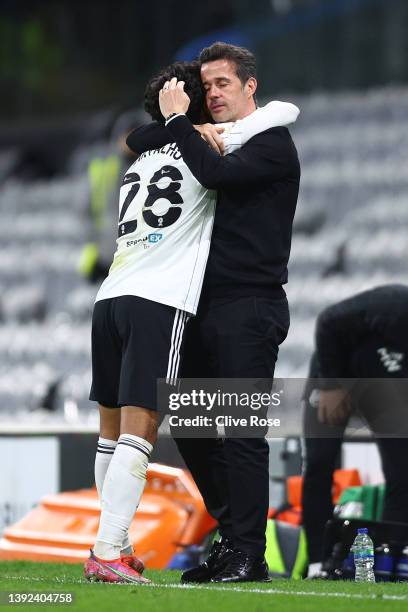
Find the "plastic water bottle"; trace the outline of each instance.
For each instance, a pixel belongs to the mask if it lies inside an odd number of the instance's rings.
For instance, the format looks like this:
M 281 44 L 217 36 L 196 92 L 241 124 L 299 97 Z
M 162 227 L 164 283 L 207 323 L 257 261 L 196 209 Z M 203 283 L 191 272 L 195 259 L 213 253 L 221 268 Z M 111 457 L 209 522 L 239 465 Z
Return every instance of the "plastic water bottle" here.
M 369 536 L 367 528 L 359 528 L 355 539 L 351 549 L 354 555 L 355 573 L 355 582 L 375 582 L 375 577 L 373 569 L 374 563 L 374 547 L 373 542 Z

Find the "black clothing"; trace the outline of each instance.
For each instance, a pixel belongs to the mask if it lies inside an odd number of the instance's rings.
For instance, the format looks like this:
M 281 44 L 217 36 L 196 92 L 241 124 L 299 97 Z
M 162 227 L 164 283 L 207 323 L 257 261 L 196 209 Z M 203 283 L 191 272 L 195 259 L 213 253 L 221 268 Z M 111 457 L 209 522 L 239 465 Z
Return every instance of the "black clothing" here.
M 271 580 L 266 562 L 264 557 L 255 557 L 244 552 L 240 551 L 236 551 L 231 556 L 224 568 L 210 580 L 214 583 L 228 583 L 251 582 L 268 582 Z
M 309 405 L 305 407 L 304 423 L 306 469 L 304 474 L 302 508 L 303 506 L 303 522 L 307 539 L 309 563 L 322 561 L 324 528 L 326 524 L 333 516 L 332 491 L 332 478 L 337 465 L 342 443 L 342 436 L 326 438 L 307 437 L 311 435 L 316 435 L 316 431 L 322 428 L 322 424 L 317 423 L 316 409 Z M 408 452 L 408 440 L 404 438 L 377 438 L 378 449 L 381 457 L 382 467 L 386 483 L 386 489 L 382 516 L 382 520 L 408 523 L 408 474 L 403 465 Z
M 92 322 L 92 383 L 90 398 L 106 407 L 134 406 L 157 410 L 157 379 L 176 380 L 178 373 L 180 348 L 185 336 L 185 325 L 189 315 L 185 312 L 167 305 L 130 295 L 96 301 Z M 179 344 L 174 332 L 176 328 L 179 333 Z
M 152 150 L 159 149 L 172 141 L 172 137 L 164 125 L 155 121 L 154 121 L 146 125 L 140 126 L 132 131 L 126 138 L 126 144 L 137 156 L 148 150 Z
M 226 539 L 222 539 L 220 542 L 216 541 L 213 544 L 206 560 L 198 566 L 187 570 L 181 575 L 181 583 L 197 583 L 210 582 L 212 578 L 224 568 L 228 561 L 234 553 L 231 542 Z
M 196 317 L 191 319 L 187 327 L 181 367 L 181 378 L 252 378 L 269 379 L 271 388 L 279 344 L 285 339 L 289 325 L 289 315 L 287 299 L 273 300 L 269 298 L 247 297 L 237 299 L 213 300 L 200 306 Z M 176 443 L 201 492 L 208 511 L 218 521 L 221 535 L 234 542 L 234 547 L 256 556 L 264 556 L 266 524 L 269 500 L 269 448 L 265 438 L 232 438 L 220 439 L 199 439 L 177 438 Z
M 407 359 L 408 345 L 408 287 L 400 285 L 386 285 L 364 292 L 325 309 L 318 318 L 316 334 L 317 351 L 312 360 L 304 400 L 305 469 L 303 491 L 303 519 L 308 543 L 309 559 L 311 563 L 322 560 L 323 529 L 326 522 L 332 517 L 333 509 L 331 496 L 332 480 L 347 423 L 333 427 L 320 423 L 317 417 L 317 408 L 309 401 L 313 388 L 340 388 L 343 376 L 359 379 L 351 388 L 352 407 L 366 420 L 376 438 L 381 458 L 386 487 L 382 520 L 408 523 L 408 473 L 403 467 L 408 451 L 408 391 L 407 387 L 408 367 Z M 329 384 L 321 380 L 321 376 L 330 378 Z
M 207 298 L 252 295 L 277 297 L 283 295 L 281 285 L 287 282 L 287 264 L 290 250 L 292 227 L 299 187 L 300 170 L 297 152 L 287 128 L 282 127 L 269 129 L 253 137 L 241 149 L 223 157 L 211 149 L 184 115 L 172 120 L 166 128 L 157 123 L 137 129 L 128 136 L 127 143 L 131 149 L 140 152 L 149 148 L 164 146 L 167 142 L 176 141 L 185 162 L 193 174 L 202 185 L 210 189 L 216 189 L 218 194 L 211 248 L 207 265 L 203 295 Z
M 377 341 L 380 347 L 389 345 L 397 350 L 408 351 L 408 287 L 396 284 L 390 284 L 366 291 L 328 307 L 319 315 L 316 328 L 316 344 L 321 376 L 325 378 L 343 378 L 360 376 L 350 362 L 352 356 L 366 339 Z M 382 373 L 378 372 L 370 375 L 380 377 Z M 383 369 L 386 377 L 391 373 Z M 396 376 L 401 376 L 396 369 Z M 406 367 L 406 356 L 403 363 Z
M 196 317 L 191 318 L 188 325 L 183 351 L 181 377 L 188 378 L 273 378 L 274 368 L 278 353 L 278 346 L 285 340 L 289 327 L 289 310 L 286 296 L 276 299 L 255 296 L 251 297 L 216 299 L 200 302 Z

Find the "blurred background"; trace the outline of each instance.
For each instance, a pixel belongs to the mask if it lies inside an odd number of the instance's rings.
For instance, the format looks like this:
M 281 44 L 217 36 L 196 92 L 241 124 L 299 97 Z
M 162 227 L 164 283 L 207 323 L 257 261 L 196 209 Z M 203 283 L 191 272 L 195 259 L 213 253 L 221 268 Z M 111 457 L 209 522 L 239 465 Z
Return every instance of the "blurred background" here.
M 246 46 L 256 54 L 259 67 L 259 102 L 275 99 L 293 101 L 302 111 L 292 133 L 301 159 L 302 177 L 287 288 L 292 320 L 289 336 L 280 351 L 277 377 L 307 377 L 317 313 L 327 305 L 363 289 L 390 282 L 408 283 L 406 264 L 408 253 L 408 3 L 404 0 L 213 0 L 197 3 L 185 0 L 95 0 L 0 0 L 0 448 L 7 474 L 0 503 L 0 527 L 15 520 L 45 493 L 91 485 L 98 419 L 96 407 L 88 401 L 90 378 L 90 321 L 94 298 L 114 248 L 118 180 L 131 161 L 118 140 L 132 128 L 148 120 L 142 109 L 144 90 L 148 78 L 175 59 L 188 60 L 196 57 L 202 47 L 218 40 Z M 38 478 L 15 493 L 21 475 L 15 461 L 16 451 L 24 464 L 25 451 Z M 160 461 L 176 462 L 170 442 L 162 439 L 157 450 Z

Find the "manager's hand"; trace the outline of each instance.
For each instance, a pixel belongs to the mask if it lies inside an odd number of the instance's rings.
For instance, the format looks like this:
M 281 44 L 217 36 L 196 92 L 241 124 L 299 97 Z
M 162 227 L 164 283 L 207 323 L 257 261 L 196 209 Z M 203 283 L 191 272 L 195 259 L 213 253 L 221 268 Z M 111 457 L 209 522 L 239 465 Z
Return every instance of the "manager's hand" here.
M 223 127 L 208 123 L 200 125 L 194 125 L 194 128 L 200 133 L 202 138 L 211 146 L 211 148 L 221 155 L 223 155 L 224 151 L 224 140 L 220 135 L 226 129 Z
M 161 113 L 166 120 L 171 114 L 178 113 L 186 113 L 189 107 L 190 99 L 184 89 L 185 81 L 177 81 L 177 77 L 173 77 L 170 81 L 166 81 L 159 93 L 159 102 Z
M 352 410 L 351 403 L 351 399 L 349 394 L 346 390 L 338 388 L 340 389 L 328 390 L 321 390 L 319 395 L 318 418 L 320 422 L 331 426 L 342 425 L 347 421 Z

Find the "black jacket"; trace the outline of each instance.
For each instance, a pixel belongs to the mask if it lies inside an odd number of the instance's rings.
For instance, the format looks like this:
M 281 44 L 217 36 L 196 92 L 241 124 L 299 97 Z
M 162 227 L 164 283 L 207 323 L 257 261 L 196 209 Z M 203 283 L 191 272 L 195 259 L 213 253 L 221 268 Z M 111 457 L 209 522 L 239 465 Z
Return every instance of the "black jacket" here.
M 391 369 L 384 368 L 384 374 L 374 365 L 382 360 L 385 365 L 391 350 L 399 352 L 401 357 L 400 368 L 394 371 L 396 376 L 406 376 L 408 348 L 408 286 L 391 284 L 365 291 L 325 309 L 318 317 L 316 328 L 316 346 L 321 377 L 329 379 L 353 377 L 363 375 L 367 377 L 374 376 L 387 376 L 393 373 Z M 375 361 L 370 358 L 370 349 L 376 353 L 382 350 L 381 354 L 377 355 Z
M 132 132 L 127 140 L 128 147 L 140 153 L 147 149 L 158 148 L 169 142 L 176 142 L 185 162 L 198 181 L 207 188 L 217 190 L 218 196 L 212 240 L 202 297 L 222 297 L 251 295 L 270 296 L 283 294 L 281 286 L 287 282 L 287 266 L 290 250 L 293 220 L 299 188 L 300 170 L 296 149 L 287 129 L 282 127 L 269 129 L 255 136 L 240 149 L 229 155 L 222 157 L 213 151 L 194 128 L 187 117 L 181 116 L 172 120 L 166 128 L 154 123 Z

